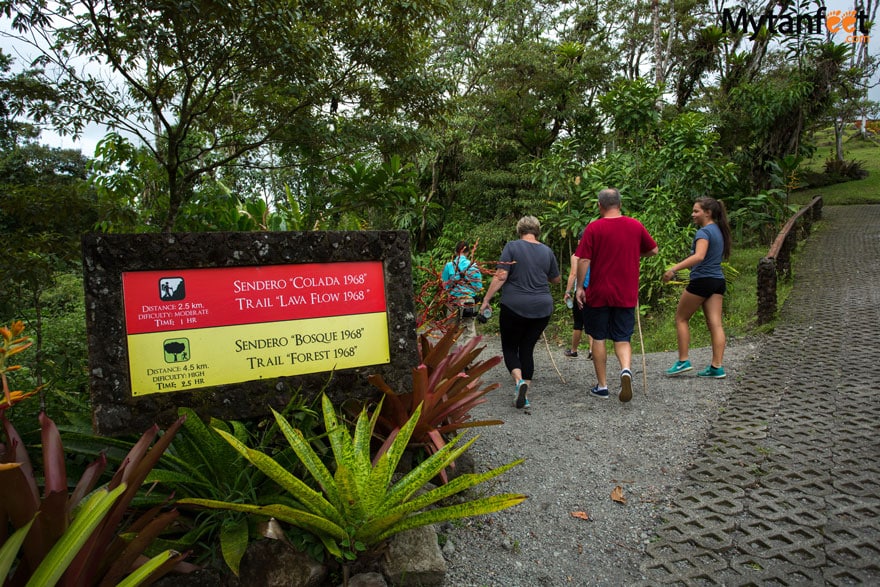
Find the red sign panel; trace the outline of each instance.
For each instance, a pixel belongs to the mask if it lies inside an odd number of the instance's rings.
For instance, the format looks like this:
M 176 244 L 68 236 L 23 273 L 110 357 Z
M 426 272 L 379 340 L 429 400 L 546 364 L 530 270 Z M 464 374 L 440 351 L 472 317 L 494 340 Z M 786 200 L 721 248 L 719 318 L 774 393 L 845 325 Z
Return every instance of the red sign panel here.
M 386 311 L 383 267 L 381 261 L 330 263 L 124 272 L 122 276 L 127 335 L 135 334 L 325 317 L 363 314 Z

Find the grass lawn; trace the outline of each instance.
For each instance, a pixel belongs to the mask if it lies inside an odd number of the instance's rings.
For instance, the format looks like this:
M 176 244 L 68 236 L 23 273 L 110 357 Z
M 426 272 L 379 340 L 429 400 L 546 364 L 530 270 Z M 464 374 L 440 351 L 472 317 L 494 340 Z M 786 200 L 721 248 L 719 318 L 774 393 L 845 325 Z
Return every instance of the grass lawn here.
M 796 204 L 804 204 L 820 194 L 825 205 L 837 205 L 875 203 L 880 203 L 880 139 L 870 137 L 864 140 L 854 128 L 853 130 L 844 132 L 843 148 L 845 160 L 860 162 L 869 175 L 864 179 L 795 191 L 792 195 L 792 202 Z M 835 157 L 834 140 L 833 131 L 824 131 L 815 135 L 814 140 L 817 147 L 813 157 L 804 161 L 802 167 L 806 170 L 821 172 L 827 159 Z

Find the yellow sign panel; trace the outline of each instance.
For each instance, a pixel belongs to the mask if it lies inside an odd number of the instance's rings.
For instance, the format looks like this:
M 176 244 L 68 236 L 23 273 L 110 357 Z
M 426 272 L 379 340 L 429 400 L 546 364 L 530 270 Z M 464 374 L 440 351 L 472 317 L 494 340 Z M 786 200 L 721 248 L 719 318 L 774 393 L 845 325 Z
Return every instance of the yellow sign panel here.
M 265 323 L 128 335 L 132 396 L 166 392 L 184 391 L 213 386 L 389 363 L 390 357 L 386 311 L 349 316 L 339 316 Z

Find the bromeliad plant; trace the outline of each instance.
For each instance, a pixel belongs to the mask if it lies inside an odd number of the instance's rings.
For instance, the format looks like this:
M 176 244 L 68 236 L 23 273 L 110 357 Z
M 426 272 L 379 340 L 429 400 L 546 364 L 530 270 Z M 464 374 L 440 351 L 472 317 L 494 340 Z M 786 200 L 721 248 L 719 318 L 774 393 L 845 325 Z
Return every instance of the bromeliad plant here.
M 260 470 L 250 466 L 247 460 L 222 437 L 219 431 L 236 438 L 242 445 L 254 440 L 257 450 L 268 450 L 277 437 L 277 426 L 268 426 L 259 433 L 252 433 L 243 422 L 211 419 L 209 426 L 191 409 L 181 408 L 178 413 L 186 417 L 184 425 L 160 461 L 147 478 L 147 482 L 155 481 L 174 492 L 177 498 L 202 498 L 244 503 L 256 501 L 273 503 L 279 499 L 277 487 Z M 255 531 L 246 514 L 228 510 L 200 511 L 197 519 L 191 520 L 185 515 L 181 520 L 186 533 L 161 542 L 178 550 L 189 550 L 200 544 L 209 544 L 213 555 L 217 544 L 225 563 L 235 575 L 239 574 L 240 562 Z M 282 412 L 285 418 L 296 418 L 303 430 L 309 430 L 318 420 L 318 414 L 307 406 L 298 395 L 294 396 Z M 299 463 L 289 450 L 274 453 L 274 458 L 289 467 Z M 160 488 L 154 488 L 153 493 L 161 493 Z
M 252 447 L 272 454 L 274 458 L 290 470 L 305 472 L 290 449 L 276 451 L 279 443 L 286 445 L 274 422 L 244 422 L 212 418 L 206 422 L 189 408 L 180 408 L 177 414 L 186 418 L 170 445 L 145 480 L 148 491 L 141 491 L 132 502 L 132 506 L 142 510 L 182 498 L 201 498 L 246 503 L 275 503 L 280 499 L 277 485 L 254 467 L 214 429 L 220 429 Z M 250 541 L 267 530 L 245 513 L 225 510 L 208 510 L 182 507 L 174 526 L 155 541 L 154 548 L 193 552 L 187 560 L 200 564 L 225 564 L 235 575 L 239 574 L 240 563 Z M 94 458 L 105 452 L 110 462 L 120 463 L 133 443 L 127 440 L 102 438 L 93 435 L 90 421 L 75 420 L 70 414 L 68 425 L 61 427 L 66 448 L 76 454 Z M 304 433 L 313 435 L 312 443 L 321 455 L 329 453 L 329 447 L 321 446 L 318 437 L 321 416 L 314 406 L 320 399 L 307 399 L 296 392 L 281 413 Z M 309 532 L 293 531 L 286 536 L 294 546 L 321 561 L 325 551 L 322 544 Z
M 474 338 L 452 353 L 452 348 L 460 331 L 447 331 L 434 346 L 425 334 L 420 337 L 421 364 L 413 370 L 413 387 L 410 393 L 396 394 L 379 374 L 370 375 L 369 381 L 385 395 L 377 413 L 376 435 L 384 442 L 378 453 L 383 454 L 404 425 L 412 419 L 418 409 L 419 417 L 409 443 L 424 447 L 430 455 L 443 448 L 448 435 L 466 428 L 503 424 L 501 420 L 470 421 L 470 411 L 476 406 L 485 402 L 485 395 L 499 387 L 498 383 L 482 386 L 481 376 L 502 361 L 501 356 L 496 356 L 478 363 L 473 363 L 485 347 L 477 347 L 482 337 Z M 444 483 L 449 480 L 445 467 L 439 474 Z
M 0 368 L 4 399 L 0 407 L 0 420 L 6 443 L 0 446 L 0 540 L 4 543 L 0 553 L 0 579 L 7 581 L 6 574 L 16 565 L 7 584 L 43 586 L 50 585 L 90 586 L 99 584 L 138 584 L 145 580 L 154 580 L 166 573 L 185 556 L 167 550 L 145 563 L 144 551 L 158 534 L 176 518 L 176 511 L 162 512 L 155 508 L 128 525 L 123 522 L 128 506 L 144 479 L 183 422 L 178 421 L 150 448 L 159 433 L 156 426 L 145 433 L 132 449 L 107 486 L 95 489 L 107 463 L 103 455 L 86 469 L 73 491 L 69 493 L 64 450 L 59 432 L 53 421 L 44 413 L 39 414 L 44 468 L 42 496 L 33 472 L 32 462 L 18 433 L 4 413 L 14 403 L 29 395 L 10 391 L 6 374 L 19 368 L 7 364 L 8 358 L 30 346 L 27 337 L 21 337 L 23 325 L 17 322 L 0 330 L 3 340 Z M 15 529 L 7 544 L 7 533 L 10 526 Z M 15 564 L 20 548 L 21 556 Z
M 527 496 L 516 494 L 504 494 L 428 509 L 442 500 L 501 474 L 522 462 L 518 460 L 484 473 L 463 475 L 440 487 L 422 492 L 431 479 L 469 448 L 476 437 L 459 446 L 462 435 L 454 438 L 396 482 L 391 480 L 420 418 L 420 407 L 400 430 L 385 452 L 372 461 L 371 443 L 378 412 L 370 418 L 364 409 L 358 416 L 353 435 L 338 418 L 330 399 L 322 395 L 322 412 L 335 466 L 333 472 L 326 466 L 301 432 L 293 427 L 278 413 L 273 410 L 276 422 L 290 446 L 319 489 L 314 489 L 265 453 L 249 448 L 232 434 L 217 430 L 235 449 L 288 493 L 286 502 L 267 505 L 234 503 L 203 499 L 183 499 L 178 503 L 239 511 L 277 519 L 313 533 L 321 540 L 328 552 L 344 565 L 357 558 L 359 552 L 376 548 L 391 536 L 416 527 L 499 511 L 521 503 Z
M 162 486 L 173 489 L 175 497 L 221 497 L 229 501 L 253 498 L 261 481 L 265 479 L 262 473 L 256 471 L 212 428 L 207 425 L 191 409 L 181 408 L 178 413 L 187 418 L 181 431 L 148 477 L 147 482 L 159 482 Z M 188 530 L 178 537 L 162 542 L 179 550 L 191 549 L 200 542 L 218 544 L 223 559 L 233 572 L 238 576 L 240 561 L 249 542 L 249 532 L 247 516 L 233 512 L 216 512 L 221 515 L 202 516 L 190 523 L 181 524 Z M 211 420 L 212 425 L 244 441 L 250 436 L 244 426 L 238 422 Z

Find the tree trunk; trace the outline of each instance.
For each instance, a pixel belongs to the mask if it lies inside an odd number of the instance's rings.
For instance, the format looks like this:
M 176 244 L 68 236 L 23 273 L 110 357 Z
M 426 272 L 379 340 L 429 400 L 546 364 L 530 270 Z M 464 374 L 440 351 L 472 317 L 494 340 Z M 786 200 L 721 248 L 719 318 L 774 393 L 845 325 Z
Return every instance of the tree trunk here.
M 870 40 L 869 31 L 855 30 L 855 34 L 863 36 L 862 42 L 856 44 L 856 49 L 853 56 L 855 67 L 863 69 L 863 83 L 866 91 L 877 84 L 872 81 L 877 70 L 877 64 L 870 59 L 869 42 Z M 880 1 L 874 0 L 868 0 L 865 2 L 854 0 L 853 5 L 853 10 L 857 11 L 863 9 L 868 21 L 872 24 L 876 22 L 878 7 L 880 7 Z M 867 124 L 868 120 L 866 108 L 862 108 L 860 114 L 861 126 L 860 124 L 859 131 L 862 138 L 867 138 Z
M 835 141 L 836 160 L 841 162 L 844 161 L 843 142 L 843 138 L 844 122 L 843 118 L 837 118 L 834 123 Z
M 42 319 L 42 305 L 41 301 L 42 295 L 42 286 L 36 285 L 33 294 L 33 302 L 35 313 L 35 380 L 40 391 L 39 395 L 41 412 L 45 412 L 46 408 L 45 392 L 43 389 L 43 375 L 42 371 L 43 353 L 42 342 L 43 344 Z
M 655 76 L 655 84 L 658 89 L 664 84 L 664 67 L 662 55 L 662 40 L 660 22 L 660 17 L 659 0 L 652 0 L 651 8 L 652 12 L 653 28 L 653 41 Z
M 439 188 L 439 170 L 440 152 L 438 151 L 432 163 L 432 177 L 430 190 L 421 210 L 421 219 L 419 235 L 419 240 L 417 244 L 419 251 L 424 251 L 427 247 L 427 210 L 434 196 Z
M 771 39 L 771 35 L 760 35 L 753 43 L 752 50 L 748 60 L 744 79 L 751 82 L 761 70 L 768 46 Z M 774 13 L 773 8 L 780 8 L 775 13 L 777 14 L 787 7 L 790 2 L 778 2 L 778 0 L 767 0 L 763 9 L 759 14 L 770 13 Z

